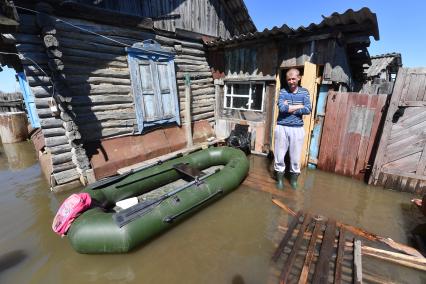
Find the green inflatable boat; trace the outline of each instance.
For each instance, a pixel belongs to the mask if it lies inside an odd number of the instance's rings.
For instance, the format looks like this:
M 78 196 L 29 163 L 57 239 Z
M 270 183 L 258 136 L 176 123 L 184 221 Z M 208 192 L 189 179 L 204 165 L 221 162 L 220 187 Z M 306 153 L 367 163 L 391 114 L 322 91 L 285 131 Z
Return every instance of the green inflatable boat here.
M 238 187 L 248 173 L 249 163 L 245 154 L 240 150 L 228 147 L 213 147 L 151 165 L 124 174 L 111 177 L 97 182 L 84 189 L 82 192 L 89 193 L 93 202 L 103 205 L 92 207 L 76 218 L 69 228 L 67 234 L 72 246 L 77 252 L 90 254 L 113 253 L 126 253 L 158 234 L 168 229 L 181 220 Z M 112 210 L 117 202 L 128 198 L 140 196 L 149 192 L 154 192 L 158 188 L 185 178 L 185 184 L 176 187 L 163 194 L 142 201 L 128 208 L 118 211 Z M 212 167 L 217 169 L 208 171 Z

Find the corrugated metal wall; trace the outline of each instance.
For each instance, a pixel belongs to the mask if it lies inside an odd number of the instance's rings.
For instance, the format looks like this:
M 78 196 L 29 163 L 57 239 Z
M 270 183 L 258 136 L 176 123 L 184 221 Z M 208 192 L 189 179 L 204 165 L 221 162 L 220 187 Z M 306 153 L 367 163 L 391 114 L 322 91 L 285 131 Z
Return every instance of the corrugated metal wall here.
M 377 133 L 382 117 L 382 112 L 387 99 L 387 95 L 373 95 L 354 93 L 343 93 L 330 91 L 328 94 L 326 111 L 318 161 L 318 168 L 324 170 L 344 175 L 362 179 L 368 168 L 371 167 L 374 153 L 373 148 L 377 139 Z

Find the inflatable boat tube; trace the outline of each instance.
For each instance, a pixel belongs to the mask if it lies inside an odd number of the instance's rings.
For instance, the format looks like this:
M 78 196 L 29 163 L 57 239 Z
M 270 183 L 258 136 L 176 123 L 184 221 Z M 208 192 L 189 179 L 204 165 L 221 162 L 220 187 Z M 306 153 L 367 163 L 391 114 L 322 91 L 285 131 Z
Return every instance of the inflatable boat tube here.
M 90 254 L 113 253 L 123 253 L 128 252 L 156 235 L 170 228 L 175 224 L 238 187 L 248 173 L 249 163 L 245 154 L 240 150 L 228 147 L 214 147 L 199 151 L 146 168 L 142 170 L 113 177 L 114 182 L 101 182 L 96 186 L 87 187 L 83 192 L 88 193 L 96 204 L 102 204 L 102 206 L 93 207 L 83 213 L 74 220 L 67 233 L 72 246 L 77 252 Z M 191 176 L 191 180 L 185 185 L 163 195 L 150 200 L 143 201 L 124 210 L 116 212 L 110 209 L 115 206 L 116 202 L 143 194 L 182 178 Z M 209 174 L 201 171 L 214 166 L 223 166 L 221 169 Z

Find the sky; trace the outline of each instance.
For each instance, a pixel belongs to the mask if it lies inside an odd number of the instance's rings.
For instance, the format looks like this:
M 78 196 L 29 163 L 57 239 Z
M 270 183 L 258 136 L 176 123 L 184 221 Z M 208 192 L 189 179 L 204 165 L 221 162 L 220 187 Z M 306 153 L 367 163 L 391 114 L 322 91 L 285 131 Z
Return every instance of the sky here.
M 401 53 L 404 67 L 419 67 L 426 66 L 426 13 L 426 1 L 422 0 L 405 0 L 403 1 L 391 0 L 298 0 L 245 0 L 249 13 L 258 30 L 261 31 L 265 28 L 271 28 L 275 26 L 282 26 L 284 23 L 293 28 L 297 28 L 300 26 L 307 26 L 311 23 L 319 24 L 322 20 L 322 15 L 328 16 L 335 12 L 342 13 L 349 9 L 358 10 L 363 7 L 367 7 L 377 15 L 379 27 L 380 40 L 376 41 L 371 37 L 371 45 L 369 51 L 371 55 L 376 55 L 395 52 Z M 9 92 L 13 92 L 17 89 L 14 77 L 14 70 L 3 67 L 4 71 L 0 73 L 0 91 Z

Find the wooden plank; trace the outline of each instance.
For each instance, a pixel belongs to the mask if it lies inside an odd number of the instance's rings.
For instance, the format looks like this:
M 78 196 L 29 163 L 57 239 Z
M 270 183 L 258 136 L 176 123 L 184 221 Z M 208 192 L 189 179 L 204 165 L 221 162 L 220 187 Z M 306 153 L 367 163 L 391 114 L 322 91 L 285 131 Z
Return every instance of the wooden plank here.
M 420 88 L 423 83 L 425 79 L 425 76 L 426 74 L 411 74 L 410 76 L 412 77 L 410 87 L 407 96 L 401 101 L 412 101 L 412 102 L 417 100 L 417 98 Z
M 277 119 L 279 114 L 279 111 L 277 103 L 278 103 L 279 95 L 281 87 L 281 76 L 282 70 L 280 69 L 277 73 L 275 81 L 276 85 L 276 89 L 274 98 L 273 103 L 273 114 L 272 112 L 273 119 L 271 127 L 271 148 L 274 152 L 275 151 L 274 149 L 275 143 L 274 145 L 275 139 L 275 127 L 277 123 Z
M 368 255 L 374 257 L 394 263 L 412 268 L 424 271 L 426 271 L 426 258 L 416 257 L 384 250 L 366 246 L 362 246 L 361 251 L 363 255 Z
M 308 247 L 306 256 L 298 283 L 298 284 L 302 284 L 307 283 L 308 276 L 310 269 L 311 264 L 314 256 L 316 242 L 318 238 L 318 236 L 322 228 L 323 223 L 320 221 L 316 221 L 315 224 L 314 228 Z
M 422 107 L 426 106 L 426 101 L 405 101 L 401 103 L 402 106 L 411 107 Z
M 299 222 L 299 220 L 302 215 L 302 211 L 299 211 L 293 219 L 289 226 L 288 225 L 288 229 L 285 235 L 281 241 L 278 247 L 274 253 L 272 259 L 275 263 L 278 260 L 284 249 L 284 248 L 291 237 L 294 230 Z
M 361 248 L 361 241 L 359 240 L 354 240 L 354 283 L 358 284 L 362 284 L 362 267 Z
M 314 123 L 315 117 L 314 115 L 316 107 L 317 97 L 317 82 L 318 66 L 307 61 L 304 64 L 304 71 L 303 76 L 301 82 L 301 86 L 307 89 L 309 93 L 311 105 L 312 109 L 311 114 L 303 116 L 305 135 L 302 150 L 301 162 L 300 163 L 302 168 L 306 166 L 308 162 L 309 152 L 309 147 L 311 139 L 312 131 L 314 127 Z
M 335 265 L 334 283 L 336 284 L 340 284 L 342 281 L 342 262 L 344 258 L 345 244 L 345 235 L 346 231 L 342 226 L 339 231 L 338 249 L 337 254 Z
M 305 214 L 304 215 L 304 219 L 302 224 L 299 230 L 297 237 L 295 241 L 291 252 L 287 258 L 283 267 L 282 272 L 280 278 L 280 282 L 281 284 L 286 283 L 292 267 L 294 263 L 301 244 L 303 240 L 304 234 L 312 219 L 312 218 L 311 214 L 307 213 Z
M 384 126 L 382 135 L 380 140 L 376 158 L 374 164 L 371 177 L 370 178 L 370 183 L 375 183 L 375 180 L 377 180 L 381 171 L 381 167 L 386 161 L 386 152 L 387 142 L 393 126 L 392 119 L 393 116 L 398 107 L 405 79 L 407 72 L 408 68 L 400 68 L 398 71 L 397 78 L 395 83 L 393 92 L 387 114 Z
M 404 82 L 404 84 L 401 91 L 400 97 L 398 101 L 398 106 L 401 101 L 409 100 L 407 99 L 406 99 L 409 94 L 410 86 L 412 84 L 414 84 L 414 82 L 412 74 L 411 75 L 409 71 L 406 75 Z
M 404 177 L 411 178 L 418 180 L 426 180 L 426 176 L 422 175 L 406 173 L 402 173 L 400 170 L 396 169 L 385 169 L 384 168 L 383 173 L 391 175 L 396 175 Z
M 340 227 L 344 227 L 348 231 L 356 235 L 364 238 L 371 241 L 378 241 L 385 244 L 391 248 L 409 255 L 420 257 L 423 257 L 423 255 L 415 249 L 401 243 L 396 242 L 389 238 L 387 238 L 370 233 L 360 228 L 339 222 L 336 224 Z M 294 216 L 297 214 L 287 206 L 281 202 L 273 198 L 272 202 L 281 208 L 289 214 Z
M 402 173 L 415 173 L 417 165 L 416 162 L 420 160 L 421 153 L 420 151 L 412 154 L 392 162 L 387 163 L 382 166 L 382 171 L 386 172 L 388 169 L 392 169 L 397 170 Z
M 329 271 L 330 260 L 333 253 L 333 248 L 335 240 L 336 221 L 329 219 L 327 223 L 326 231 L 325 231 L 323 240 L 322 241 L 320 253 L 319 258 L 316 265 L 312 283 L 328 283 Z
M 418 163 L 417 166 L 415 173 L 418 175 L 425 175 L 426 167 L 426 144 L 422 147 L 424 147 Z

